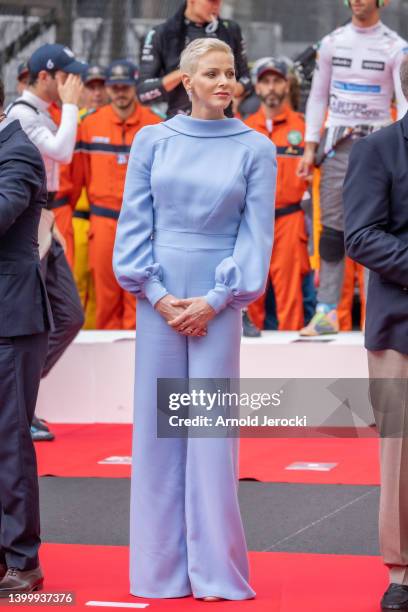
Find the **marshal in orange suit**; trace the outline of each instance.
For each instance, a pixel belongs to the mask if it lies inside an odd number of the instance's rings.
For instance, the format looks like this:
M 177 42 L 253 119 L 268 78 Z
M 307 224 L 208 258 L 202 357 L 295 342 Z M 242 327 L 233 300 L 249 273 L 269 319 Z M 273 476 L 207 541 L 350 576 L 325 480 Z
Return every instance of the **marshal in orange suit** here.
M 73 165 L 74 189 L 73 200 L 77 201 L 82 185 L 85 184 L 90 205 L 90 222 L 89 251 L 90 267 L 94 278 L 96 297 L 96 328 L 101 329 L 135 329 L 135 297 L 121 289 L 114 276 L 112 266 L 112 256 L 118 218 L 121 206 L 128 160 L 131 144 L 136 133 L 144 126 L 160 122 L 160 118 L 148 109 L 138 104 L 136 96 L 136 67 L 128 60 L 118 60 L 109 67 L 106 82 L 106 89 L 111 103 L 87 115 L 81 123 Z
M 268 58 L 258 66 L 256 74 L 256 92 L 261 101 L 260 109 L 244 121 L 248 126 L 264 134 L 273 141 L 277 148 L 278 173 L 277 178 L 274 244 L 270 268 L 270 280 L 275 292 L 279 330 L 298 330 L 304 325 L 302 286 L 302 277 L 310 270 L 304 214 L 300 204 L 307 186 L 304 180 L 297 177 L 296 171 L 299 158 L 303 153 L 304 141 L 304 120 L 302 115 L 292 110 L 287 102 L 289 91 L 288 69 L 285 63 L 273 58 Z M 249 313 L 252 320 L 261 330 L 264 326 L 265 312 L 265 295 L 249 306 Z

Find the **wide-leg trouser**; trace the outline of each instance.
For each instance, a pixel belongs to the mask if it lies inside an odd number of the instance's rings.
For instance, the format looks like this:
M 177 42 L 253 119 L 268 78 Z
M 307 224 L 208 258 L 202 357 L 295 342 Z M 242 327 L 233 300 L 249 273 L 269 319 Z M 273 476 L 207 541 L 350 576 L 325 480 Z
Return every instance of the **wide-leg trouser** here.
M 255 594 L 248 583 L 249 572 L 246 546 L 237 495 L 238 439 L 224 438 L 157 438 L 157 378 L 238 378 L 241 325 L 241 311 L 227 307 L 209 323 L 207 337 L 189 339 L 173 330 L 145 299 L 138 301 L 135 402 L 135 417 L 131 497 L 130 566 L 131 592 L 135 595 L 160 598 L 181 597 L 193 593 L 195 597 L 216 596 L 236 600 L 251 598 Z M 163 264 L 165 285 L 171 294 L 180 297 L 204 295 L 214 283 L 214 271 L 218 262 L 231 254 L 231 250 L 195 250 L 179 249 L 155 244 L 155 260 Z

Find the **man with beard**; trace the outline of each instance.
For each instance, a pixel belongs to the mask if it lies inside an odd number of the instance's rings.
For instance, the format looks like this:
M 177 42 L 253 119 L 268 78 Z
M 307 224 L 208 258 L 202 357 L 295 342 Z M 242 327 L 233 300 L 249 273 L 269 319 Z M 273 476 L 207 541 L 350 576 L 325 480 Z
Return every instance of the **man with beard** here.
M 277 179 L 274 245 L 270 268 L 270 281 L 274 289 L 280 330 L 298 330 L 304 323 L 302 288 L 302 278 L 309 270 L 309 265 L 304 213 L 301 207 L 301 201 L 307 186 L 306 182 L 297 176 L 296 171 L 299 158 L 303 153 L 304 140 L 304 121 L 302 115 L 293 111 L 287 103 L 290 85 L 287 64 L 274 58 L 267 58 L 256 69 L 256 92 L 261 101 L 260 109 L 244 121 L 248 126 L 264 134 L 272 140 L 277 148 L 278 172 Z M 249 306 L 250 317 L 259 328 L 263 328 L 265 317 L 265 295 Z
M 310 177 L 315 162 L 320 166 L 320 216 L 322 228 L 319 244 L 320 268 L 316 313 L 308 326 L 301 330 L 301 336 L 313 336 L 337 333 L 339 328 L 337 311 L 344 274 L 344 239 L 342 189 L 351 147 L 354 141 L 391 123 L 391 104 L 395 93 L 399 119 L 403 116 L 408 105 L 402 93 L 399 76 L 401 62 L 408 49 L 408 43 L 380 21 L 380 11 L 388 0 L 348 0 L 353 17 L 348 24 L 339 28 L 324 38 L 318 51 L 316 68 L 306 111 L 306 138 L 305 153 L 299 164 L 299 175 L 303 178 Z M 324 124 L 326 129 L 321 139 L 321 132 Z
M 76 203 L 85 185 L 90 205 L 89 261 L 95 284 L 96 302 L 96 329 L 135 329 L 135 297 L 121 289 L 117 282 L 112 270 L 112 256 L 118 218 L 121 206 L 128 160 L 131 145 L 135 135 L 142 127 L 162 121 L 153 112 L 138 103 L 136 95 L 136 79 L 138 75 L 136 66 L 126 60 L 119 60 L 112 63 L 108 69 L 105 84 L 111 103 L 87 114 L 81 123 L 79 129 L 79 138 L 73 163 L 73 192 L 70 199 Z

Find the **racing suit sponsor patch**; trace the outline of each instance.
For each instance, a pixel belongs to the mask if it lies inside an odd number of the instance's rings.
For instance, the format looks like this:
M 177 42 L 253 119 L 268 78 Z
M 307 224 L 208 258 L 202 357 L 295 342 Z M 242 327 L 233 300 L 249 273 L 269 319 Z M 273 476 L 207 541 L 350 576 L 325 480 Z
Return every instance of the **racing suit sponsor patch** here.
M 335 66 L 345 67 L 350 68 L 352 65 L 352 59 L 350 58 L 339 57 L 334 56 L 333 58 L 332 56 L 332 65 Z
M 349 83 L 341 81 L 333 81 L 333 88 L 337 89 L 350 92 L 363 93 L 381 93 L 381 86 L 379 85 L 360 84 L 354 83 Z
M 367 60 L 363 60 L 362 63 L 362 67 L 363 69 L 384 71 L 385 69 L 385 62 L 379 61 Z
M 367 121 L 372 120 L 377 120 L 381 118 L 381 112 L 377 109 L 369 107 L 367 103 L 352 101 L 354 102 L 339 99 L 334 93 L 330 97 L 329 106 L 330 110 L 340 116 L 356 119 L 362 119 Z

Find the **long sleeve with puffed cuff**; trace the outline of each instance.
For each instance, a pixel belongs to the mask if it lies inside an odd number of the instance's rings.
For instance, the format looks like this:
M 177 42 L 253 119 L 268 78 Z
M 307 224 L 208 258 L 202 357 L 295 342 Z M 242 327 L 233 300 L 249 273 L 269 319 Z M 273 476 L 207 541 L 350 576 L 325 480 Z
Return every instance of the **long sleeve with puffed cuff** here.
M 139 131 L 132 144 L 127 171 L 124 193 L 123 202 L 117 228 L 113 258 L 113 268 L 118 282 L 122 288 L 133 294 L 138 298 L 147 298 L 153 306 L 168 293 L 162 283 L 162 270 L 160 264 L 154 261 L 152 245 L 153 221 L 153 204 L 150 181 L 153 150 L 152 140 L 149 136 L 149 128 L 144 128 Z
M 274 145 L 266 139 L 259 151 L 254 151 L 247 176 L 247 190 L 245 203 L 234 249 L 232 255 L 222 260 L 215 270 L 215 286 L 205 296 L 206 301 L 212 306 L 217 313 L 227 306 L 238 309 L 244 308 L 263 294 L 265 288 L 272 250 L 274 230 L 274 209 L 277 168 L 276 163 L 276 150 Z

